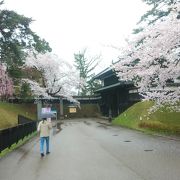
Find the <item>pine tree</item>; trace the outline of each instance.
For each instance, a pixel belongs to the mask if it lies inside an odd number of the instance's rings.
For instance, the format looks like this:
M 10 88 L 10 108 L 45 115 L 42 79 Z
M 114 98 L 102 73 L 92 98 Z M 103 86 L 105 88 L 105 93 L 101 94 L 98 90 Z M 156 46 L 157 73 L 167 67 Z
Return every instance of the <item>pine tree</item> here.
M 85 80 L 86 84 L 83 88 L 81 88 L 79 93 L 78 94 L 83 96 L 86 95 L 92 95 L 95 88 L 99 86 L 100 85 L 96 84 L 98 83 L 91 80 L 94 75 L 93 70 L 95 69 L 99 62 L 100 56 L 90 57 L 92 58 L 87 58 L 87 54 L 86 56 L 87 49 L 85 49 L 80 52 L 76 54 L 74 54 L 75 62 L 75 66 L 78 71 L 79 71 L 80 77 L 81 78 Z

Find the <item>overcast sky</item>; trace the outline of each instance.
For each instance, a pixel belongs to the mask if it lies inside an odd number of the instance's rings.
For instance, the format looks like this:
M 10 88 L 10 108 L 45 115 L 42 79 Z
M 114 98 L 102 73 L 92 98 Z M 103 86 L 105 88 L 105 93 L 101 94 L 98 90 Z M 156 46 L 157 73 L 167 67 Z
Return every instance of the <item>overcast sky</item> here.
M 98 71 L 102 70 L 110 65 L 113 59 L 115 61 L 119 52 L 109 46 L 114 46 L 118 47 L 122 45 L 125 38 L 131 33 L 137 22 L 147 9 L 147 6 L 140 0 L 49 0 L 5 0 L 5 7 L 10 10 L 13 10 L 28 17 L 32 17 L 35 21 L 31 25 L 32 30 L 36 32 L 41 37 L 46 39 L 50 44 L 53 50 L 60 58 L 73 64 L 74 58 L 73 54 L 79 52 L 84 48 L 88 48 L 89 54 L 93 55 L 102 54 L 102 60 L 98 68 Z

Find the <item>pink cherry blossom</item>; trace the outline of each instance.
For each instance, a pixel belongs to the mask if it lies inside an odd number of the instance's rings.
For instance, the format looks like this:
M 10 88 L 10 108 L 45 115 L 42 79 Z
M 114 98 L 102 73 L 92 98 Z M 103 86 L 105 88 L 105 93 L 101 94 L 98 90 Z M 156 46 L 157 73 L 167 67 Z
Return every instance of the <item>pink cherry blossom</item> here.
M 178 84 L 180 75 L 180 19 L 177 18 L 177 16 L 180 11 L 180 4 L 176 4 L 172 7 L 173 11 L 166 17 L 164 17 L 154 24 L 146 28 L 142 33 L 135 36 L 132 40 L 127 42 L 127 48 L 121 51 L 121 55 L 118 63 L 114 65 L 114 67 L 120 80 L 132 80 L 139 89 L 139 92 L 143 95 L 144 99 L 151 100 L 155 101 L 156 103 L 152 110 L 155 110 L 160 107 L 166 104 L 170 104 L 170 106 L 173 110 L 180 111 L 179 100 L 180 102 L 180 88 Z
M 2 98 L 12 96 L 13 92 L 13 84 L 12 80 L 8 75 L 6 71 L 5 65 L 4 67 L 1 63 L 0 68 L 0 97 Z
M 27 81 L 30 85 L 32 90 L 36 96 L 52 97 L 57 96 L 62 96 L 67 97 L 70 101 L 74 101 L 75 100 L 71 97 L 76 94 L 77 87 L 78 88 L 82 86 L 83 86 L 84 82 L 83 80 L 79 78 L 79 75 L 73 68 L 69 63 L 58 58 L 56 55 L 47 53 L 48 54 L 39 54 L 35 57 L 31 54 L 27 57 L 26 62 L 26 66 L 34 68 L 41 72 L 42 76 L 41 81 L 41 83 L 39 83 L 34 80 L 27 79 L 24 81 Z

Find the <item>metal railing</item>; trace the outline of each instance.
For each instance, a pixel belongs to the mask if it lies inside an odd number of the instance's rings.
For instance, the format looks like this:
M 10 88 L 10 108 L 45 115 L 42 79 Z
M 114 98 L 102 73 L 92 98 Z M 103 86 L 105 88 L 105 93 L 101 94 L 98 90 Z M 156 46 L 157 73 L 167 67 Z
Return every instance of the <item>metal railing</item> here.
M 31 121 L 33 122 L 30 122 L 18 125 L 14 127 L 1 130 L 0 131 L 0 154 L 4 149 L 9 148 L 13 145 L 13 144 L 18 143 L 19 140 L 24 139 L 25 136 L 27 136 L 36 131 L 37 127 L 37 122 L 35 121 Z

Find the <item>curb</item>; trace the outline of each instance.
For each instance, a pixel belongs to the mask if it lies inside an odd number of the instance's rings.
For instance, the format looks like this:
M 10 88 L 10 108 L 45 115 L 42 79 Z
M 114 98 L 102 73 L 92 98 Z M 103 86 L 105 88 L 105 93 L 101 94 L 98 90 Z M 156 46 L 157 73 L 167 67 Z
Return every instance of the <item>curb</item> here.
M 180 137 L 173 137 L 159 134 L 154 133 L 146 133 L 148 134 L 150 135 L 159 137 L 169 139 L 169 140 L 180 141 Z M 97 123 L 102 124 L 108 126 L 112 126 L 112 124 L 107 122 L 102 122 L 98 121 Z M 146 134 L 145 132 L 141 131 L 138 131 L 139 132 L 145 133 Z M 133 130 L 137 131 L 136 129 L 130 129 Z M 122 127 L 122 126 L 120 127 L 125 128 L 127 127 Z
M 175 138 L 177 137 L 172 137 L 158 134 L 153 134 L 151 135 L 157 136 L 163 138 L 170 139 L 168 140 L 180 141 L 180 137 Z

